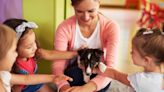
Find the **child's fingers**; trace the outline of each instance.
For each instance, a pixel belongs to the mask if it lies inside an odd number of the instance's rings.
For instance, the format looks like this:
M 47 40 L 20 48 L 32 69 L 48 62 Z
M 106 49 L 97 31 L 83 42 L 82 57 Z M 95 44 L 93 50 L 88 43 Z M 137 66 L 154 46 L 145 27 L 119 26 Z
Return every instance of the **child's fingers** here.
M 37 49 L 36 54 L 37 56 L 41 57 L 42 55 L 42 49 Z
M 55 76 L 54 81 L 55 83 L 65 80 L 73 81 L 74 80 L 70 77 L 63 75 L 57 75 L 59 76 Z

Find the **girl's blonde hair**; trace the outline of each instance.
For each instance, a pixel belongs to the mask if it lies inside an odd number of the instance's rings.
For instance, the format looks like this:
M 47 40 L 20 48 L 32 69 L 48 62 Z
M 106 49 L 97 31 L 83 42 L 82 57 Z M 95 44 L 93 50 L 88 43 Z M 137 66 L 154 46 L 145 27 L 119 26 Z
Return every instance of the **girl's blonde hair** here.
M 10 28 L 2 24 L 0 24 L 0 60 L 4 58 L 6 55 L 8 51 L 11 47 L 13 42 L 14 42 L 14 39 L 16 39 L 16 33 Z

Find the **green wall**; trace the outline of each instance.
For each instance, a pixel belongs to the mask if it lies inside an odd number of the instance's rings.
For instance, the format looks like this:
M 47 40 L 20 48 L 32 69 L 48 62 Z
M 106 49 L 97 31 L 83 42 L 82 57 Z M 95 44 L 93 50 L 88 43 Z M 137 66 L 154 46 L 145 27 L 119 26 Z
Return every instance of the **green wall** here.
M 53 38 L 55 30 L 57 26 L 60 22 L 64 20 L 65 8 L 65 1 L 67 0 L 23 0 L 23 15 L 25 19 L 29 21 L 33 21 L 37 23 L 39 27 L 35 32 L 38 39 L 42 48 L 49 49 L 53 49 Z M 39 66 L 39 73 L 50 73 L 51 71 L 51 62 L 53 61 L 49 61 L 41 60 L 42 61 L 38 62 Z

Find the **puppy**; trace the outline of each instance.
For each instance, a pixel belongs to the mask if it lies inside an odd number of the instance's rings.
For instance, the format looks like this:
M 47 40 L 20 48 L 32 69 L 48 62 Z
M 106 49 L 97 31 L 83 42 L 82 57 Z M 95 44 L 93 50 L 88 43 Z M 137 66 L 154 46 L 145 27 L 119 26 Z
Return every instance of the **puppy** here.
M 84 81 L 87 82 L 90 80 L 90 76 L 93 74 L 93 70 L 97 68 L 100 69 L 101 72 L 105 72 L 106 68 L 106 66 L 102 61 L 103 51 L 99 49 L 93 49 L 85 48 L 78 51 L 78 57 L 77 62 L 79 67 L 82 68 L 83 72 Z

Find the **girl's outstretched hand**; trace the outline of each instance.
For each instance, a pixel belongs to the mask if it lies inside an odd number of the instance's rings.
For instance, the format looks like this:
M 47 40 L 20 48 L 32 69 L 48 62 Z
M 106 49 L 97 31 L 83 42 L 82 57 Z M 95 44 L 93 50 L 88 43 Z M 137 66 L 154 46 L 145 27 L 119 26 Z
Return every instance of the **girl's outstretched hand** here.
M 63 59 L 70 59 L 76 56 L 77 55 L 77 51 L 62 51 L 52 50 L 48 50 L 40 48 L 40 49 L 37 50 L 36 55 L 37 56 L 43 59 L 50 60 Z
M 54 58 L 52 57 L 51 56 L 53 52 L 53 51 L 40 48 L 40 49 L 37 50 L 36 55 L 41 58 L 48 60 L 52 60 Z
M 62 81 L 72 81 L 74 80 L 70 77 L 63 75 L 56 75 L 53 80 L 53 83 L 57 84 Z

